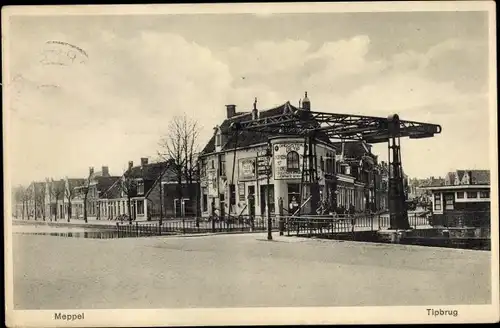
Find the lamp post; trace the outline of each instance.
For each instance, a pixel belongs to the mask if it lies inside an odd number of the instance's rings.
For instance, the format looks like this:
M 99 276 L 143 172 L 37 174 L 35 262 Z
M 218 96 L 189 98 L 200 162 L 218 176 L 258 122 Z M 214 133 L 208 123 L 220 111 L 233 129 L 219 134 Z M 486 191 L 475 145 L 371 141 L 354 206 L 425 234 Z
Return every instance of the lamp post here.
M 272 158 L 272 148 L 270 142 L 267 148 L 262 152 L 258 152 L 257 157 L 266 157 L 265 166 L 265 171 L 267 183 L 266 186 L 266 203 L 267 209 L 266 213 L 267 217 L 267 239 L 272 241 L 272 228 L 271 211 L 270 204 L 271 200 L 270 193 L 270 180 L 272 168 L 271 160 Z

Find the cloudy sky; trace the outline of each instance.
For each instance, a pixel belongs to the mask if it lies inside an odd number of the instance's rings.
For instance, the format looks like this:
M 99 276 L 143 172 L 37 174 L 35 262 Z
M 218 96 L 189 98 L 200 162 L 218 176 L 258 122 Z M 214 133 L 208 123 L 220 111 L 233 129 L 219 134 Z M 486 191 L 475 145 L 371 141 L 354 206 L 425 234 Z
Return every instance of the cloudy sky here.
M 25 183 L 34 179 L 84 176 L 90 166 L 108 165 L 112 174 L 120 174 L 130 160 L 139 162 L 140 157 L 149 156 L 154 159 L 160 138 L 165 133 L 171 118 L 184 113 L 202 124 L 201 143 L 205 143 L 213 132 L 213 127 L 225 117 L 225 104 L 236 104 L 239 111 L 251 108 L 254 98 L 258 97 L 258 108 L 265 109 L 289 101 L 295 105 L 307 90 L 314 110 L 318 111 L 387 116 L 398 112 L 401 118 L 442 124 L 443 133 L 431 139 L 409 140 L 402 143 L 404 168 L 409 175 L 419 177 L 444 175 L 448 170 L 463 168 L 489 168 L 488 49 L 488 24 L 486 12 L 395 12 L 391 13 L 327 13 L 255 15 L 251 14 L 64 16 L 12 16 L 10 22 L 9 77 L 11 81 L 8 150 L 13 183 Z M 386 158 L 386 145 L 374 148 L 381 158 Z M 70 43 L 79 49 L 48 43 L 50 40 Z M 55 60 L 63 61 L 64 65 L 47 64 Z

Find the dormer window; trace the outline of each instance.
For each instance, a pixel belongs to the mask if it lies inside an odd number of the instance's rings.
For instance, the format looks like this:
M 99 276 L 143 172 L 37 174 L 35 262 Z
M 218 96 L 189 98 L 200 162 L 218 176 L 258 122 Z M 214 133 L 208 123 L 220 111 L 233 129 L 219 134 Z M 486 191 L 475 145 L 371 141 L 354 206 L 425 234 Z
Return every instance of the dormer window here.
M 137 183 L 137 194 L 139 195 L 143 195 L 144 193 L 144 181 L 142 180 L 138 180 Z
M 221 130 L 218 126 L 216 129 L 215 144 L 216 147 L 221 147 L 222 143 L 222 135 Z

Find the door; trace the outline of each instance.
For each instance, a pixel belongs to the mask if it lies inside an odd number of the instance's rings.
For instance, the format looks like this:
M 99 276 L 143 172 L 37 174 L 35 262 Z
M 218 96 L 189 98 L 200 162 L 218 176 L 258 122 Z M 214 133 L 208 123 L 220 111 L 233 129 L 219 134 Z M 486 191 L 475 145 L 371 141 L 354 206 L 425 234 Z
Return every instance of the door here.
M 445 222 L 447 226 L 455 226 L 460 225 L 463 223 L 460 217 L 458 217 L 454 216 L 452 212 L 454 211 L 454 193 L 443 193 L 443 213 Z
M 255 186 L 248 186 L 248 212 L 250 217 L 254 217 L 255 215 Z
M 182 210 L 181 206 L 180 201 L 179 199 L 174 199 L 174 209 L 175 217 L 181 217 L 182 215 Z
M 269 199 L 270 203 L 269 205 L 271 214 L 275 212 L 274 199 L 274 185 L 262 185 L 260 190 L 261 208 L 261 213 L 262 215 L 266 215 L 267 204 L 268 196 L 268 192 L 269 194 Z

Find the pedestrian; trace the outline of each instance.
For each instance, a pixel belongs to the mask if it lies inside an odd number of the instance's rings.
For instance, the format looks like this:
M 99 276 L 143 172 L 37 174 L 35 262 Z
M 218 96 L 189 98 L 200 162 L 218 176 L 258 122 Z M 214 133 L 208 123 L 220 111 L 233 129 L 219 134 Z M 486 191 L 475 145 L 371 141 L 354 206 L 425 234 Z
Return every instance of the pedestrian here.
M 290 214 L 293 215 L 296 213 L 299 207 L 299 205 L 295 197 L 296 196 L 292 196 L 292 198 L 289 205 Z

